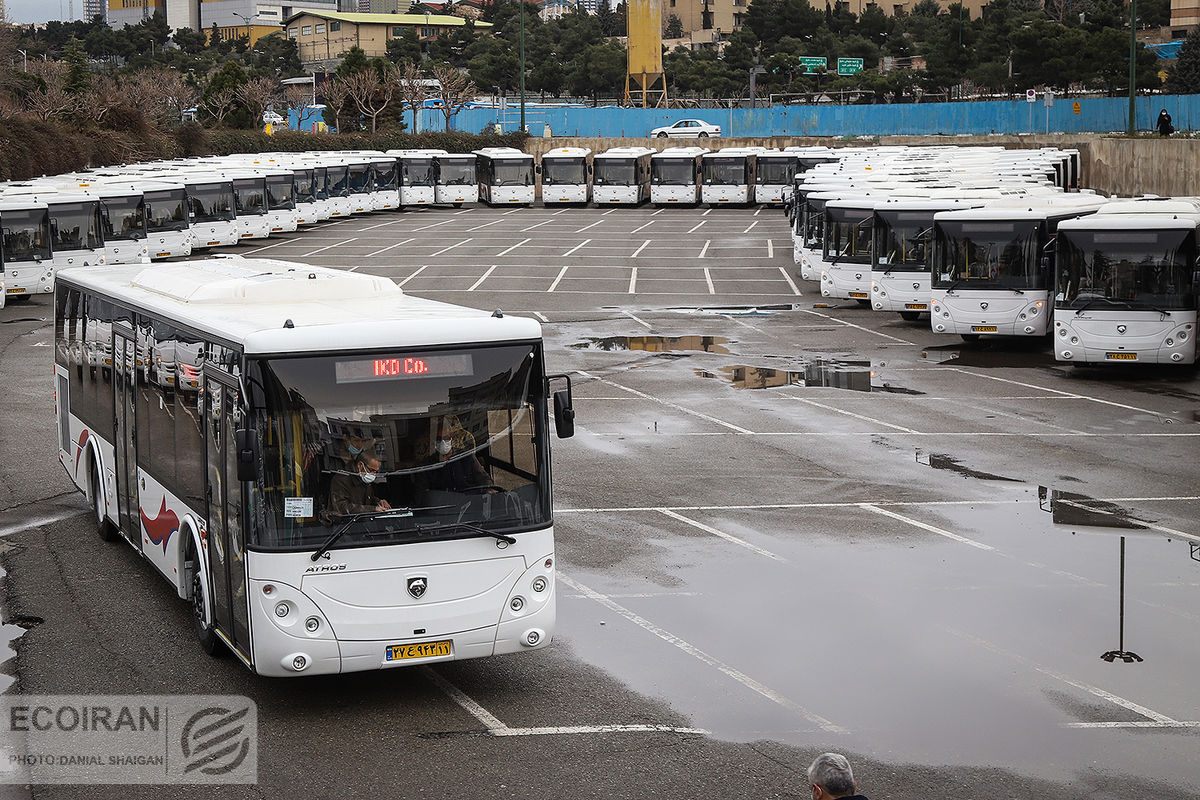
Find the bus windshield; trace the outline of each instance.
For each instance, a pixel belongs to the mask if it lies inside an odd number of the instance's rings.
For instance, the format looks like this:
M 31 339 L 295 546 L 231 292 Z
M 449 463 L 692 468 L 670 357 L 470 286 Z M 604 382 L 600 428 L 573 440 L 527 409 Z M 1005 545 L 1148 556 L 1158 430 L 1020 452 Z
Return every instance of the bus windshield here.
M 295 201 L 298 203 L 311 203 L 316 199 L 315 194 L 316 189 L 315 184 L 315 171 L 310 169 L 299 169 L 294 171 L 294 183 Z
M 327 172 L 326 189 L 328 197 L 344 197 L 348 196 L 349 190 L 349 172 L 347 167 L 342 165 L 328 167 Z
M 492 172 L 493 176 L 492 186 L 529 186 L 533 184 L 533 166 L 531 162 L 512 160 L 514 161 L 499 161 L 493 162 Z
M 287 175 L 285 176 L 269 176 L 266 180 L 266 184 L 270 210 L 295 209 L 295 202 L 293 190 L 293 176 Z
M 863 209 L 827 209 L 828 220 L 826 252 L 827 259 L 837 262 L 865 264 L 870 263 L 871 253 L 872 228 L 870 224 L 873 218 L 871 212 Z
M 50 209 L 51 235 L 54 250 L 62 252 L 87 249 L 92 250 L 102 246 L 99 218 L 98 202 L 81 202 L 56 204 Z
M 1018 289 L 1045 288 L 1047 276 L 1041 268 L 1041 232 L 1043 223 L 1037 220 L 939 222 L 932 280 L 935 288 L 948 288 L 956 284 L 990 288 Z
M 236 211 L 238 215 L 262 215 L 266 213 L 266 195 L 265 180 L 259 179 L 234 180 L 234 186 L 236 201 Z
M 652 183 L 659 185 L 666 185 L 687 186 L 694 185 L 696 180 L 695 169 L 695 163 L 693 159 L 654 159 L 651 163 Z
M 375 186 L 377 190 L 394 190 L 398 187 L 399 174 L 398 165 L 394 160 L 390 162 L 377 162 L 373 164 L 375 179 Z
M 584 157 L 567 158 L 557 157 L 548 159 L 543 157 L 542 167 L 543 171 L 542 180 L 544 185 L 564 184 L 569 185 L 586 185 L 587 179 L 586 161 Z
M 185 190 L 181 189 L 145 192 L 145 200 L 147 220 L 147 229 L 150 233 L 185 230 L 189 227 Z
M 443 161 L 438 164 L 439 182 L 442 185 L 471 185 L 477 182 L 474 161 L 460 161 Z
M 454 524 L 465 523 L 495 531 L 517 532 L 549 525 L 548 471 L 545 463 L 546 415 L 539 352 L 532 344 L 382 354 L 280 358 L 251 362 L 249 380 L 254 389 L 253 414 L 262 450 L 260 479 L 254 487 L 252 545 L 266 549 L 316 549 L 335 531 L 349 523 L 337 547 L 409 542 L 435 535 L 471 535 Z M 353 521 L 350 516 L 390 508 L 398 512 L 385 518 Z
M 371 189 L 371 169 L 369 164 L 353 164 L 348 167 L 348 186 L 350 194 L 368 193 Z
M 933 212 L 876 211 L 873 225 L 875 261 L 879 267 L 892 271 L 925 272 L 928 268 L 927 262 L 929 234 L 933 224 Z
M 757 183 L 761 185 L 779 185 L 786 186 L 791 185 L 794 175 L 797 171 L 795 159 L 759 158 L 757 165 Z
M 636 184 L 636 173 L 635 164 L 632 159 L 609 159 L 597 159 L 594 164 L 594 185 L 632 186 Z
M 146 223 L 143 196 L 134 196 L 105 198 L 102 202 L 102 222 L 105 241 L 128 240 L 137 240 L 146 236 Z
M 434 186 L 434 179 L 433 162 L 432 158 L 422 158 L 420 159 L 404 159 L 403 164 L 403 186 Z
M 197 222 L 229 221 L 235 219 L 234 202 L 234 197 L 231 184 L 225 183 L 213 183 L 215 184 L 193 185 L 188 187 L 187 194 L 191 209 L 192 221 Z
M 3 240 L 2 247 L 4 261 L 9 265 L 19 262 L 51 259 L 49 215 L 47 209 L 29 209 L 27 210 L 5 210 L 1 219 Z
M 805 200 L 803 210 L 804 241 L 806 247 L 814 247 L 819 245 L 823 238 L 824 218 L 824 201 Z
M 1197 303 L 1193 283 L 1193 271 L 1196 260 L 1196 238 L 1193 230 L 1104 231 L 1060 231 L 1059 293 L 1056 298 L 1056 307 L 1073 308 L 1194 309 Z
M 747 185 L 748 164 L 744 157 L 717 157 L 703 160 L 702 165 L 703 180 L 706 185 Z

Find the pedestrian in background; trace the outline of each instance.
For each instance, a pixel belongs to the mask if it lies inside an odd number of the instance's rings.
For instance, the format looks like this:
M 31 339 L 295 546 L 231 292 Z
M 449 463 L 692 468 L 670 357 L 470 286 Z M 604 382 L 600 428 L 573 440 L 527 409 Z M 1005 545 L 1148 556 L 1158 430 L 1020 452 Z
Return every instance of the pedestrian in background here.
M 857 785 L 848 760 L 842 755 L 834 753 L 825 753 L 818 756 L 809 767 L 807 772 L 812 791 L 813 800 L 836 800 L 840 798 L 847 800 L 868 800 L 857 792 Z
M 1170 136 L 1175 130 L 1173 126 L 1171 117 L 1165 108 L 1160 111 L 1156 126 L 1160 134 L 1164 136 Z

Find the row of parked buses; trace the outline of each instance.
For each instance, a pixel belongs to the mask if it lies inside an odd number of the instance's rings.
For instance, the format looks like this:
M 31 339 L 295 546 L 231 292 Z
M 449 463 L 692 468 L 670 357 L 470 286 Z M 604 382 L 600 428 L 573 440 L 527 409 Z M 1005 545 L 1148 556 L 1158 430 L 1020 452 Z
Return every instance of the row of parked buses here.
M 984 337 L 1052 337 L 1056 359 L 1070 364 L 1194 363 L 1200 267 L 1196 242 L 1200 228 L 1200 198 L 1107 198 L 1078 188 L 1079 163 L 1077 151 L 1050 149 L 1018 151 L 984 148 L 879 148 L 841 152 L 841 158 L 796 175 L 787 207 L 801 278 L 819 281 L 822 297 L 854 300 L 879 312 L 897 312 L 910 321 L 928 313 L 932 331 L 974 340 Z

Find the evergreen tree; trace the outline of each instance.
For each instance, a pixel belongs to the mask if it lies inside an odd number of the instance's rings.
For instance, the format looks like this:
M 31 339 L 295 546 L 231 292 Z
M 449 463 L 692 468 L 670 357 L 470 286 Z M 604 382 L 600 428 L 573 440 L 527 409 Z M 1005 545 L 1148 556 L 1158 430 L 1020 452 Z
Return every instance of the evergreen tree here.
M 671 39 L 683 38 L 684 33 L 682 22 L 678 16 L 674 14 L 670 14 L 667 21 L 663 34 L 664 38 Z
M 68 68 L 64 81 L 63 87 L 68 93 L 79 94 L 87 90 L 91 84 L 91 75 L 87 55 L 81 42 L 75 38 L 71 38 L 66 46 L 63 58 Z
M 1189 34 L 1180 49 L 1174 65 L 1169 71 L 1164 88 L 1166 92 L 1173 94 L 1189 94 L 1200 93 L 1200 28 L 1194 28 Z

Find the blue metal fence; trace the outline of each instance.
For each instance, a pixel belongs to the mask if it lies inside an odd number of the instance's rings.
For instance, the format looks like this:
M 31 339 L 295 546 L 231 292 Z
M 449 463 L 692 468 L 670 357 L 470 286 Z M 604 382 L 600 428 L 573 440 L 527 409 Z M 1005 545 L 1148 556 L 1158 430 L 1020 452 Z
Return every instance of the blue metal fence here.
M 526 119 L 532 135 L 540 136 L 547 125 L 554 136 L 645 137 L 651 129 L 682 119 L 699 118 L 722 127 L 723 135 L 733 137 L 802 136 L 963 135 L 1042 133 L 1124 132 L 1127 126 L 1128 98 L 1056 98 L 1052 108 L 1045 107 L 1040 93 L 1035 102 L 1013 101 L 862 105 L 780 105 L 748 109 L 711 108 L 667 110 L 612 107 L 588 108 L 527 105 Z M 1200 123 L 1200 95 L 1158 95 L 1137 98 L 1137 129 L 1151 131 L 1161 108 L 1167 108 L 1178 130 L 1189 130 Z M 506 131 L 516 128 L 512 104 L 506 112 L 493 108 L 465 108 L 452 119 L 455 130 L 476 133 L 500 121 Z M 421 110 L 421 130 L 444 130 L 445 119 L 437 109 Z

